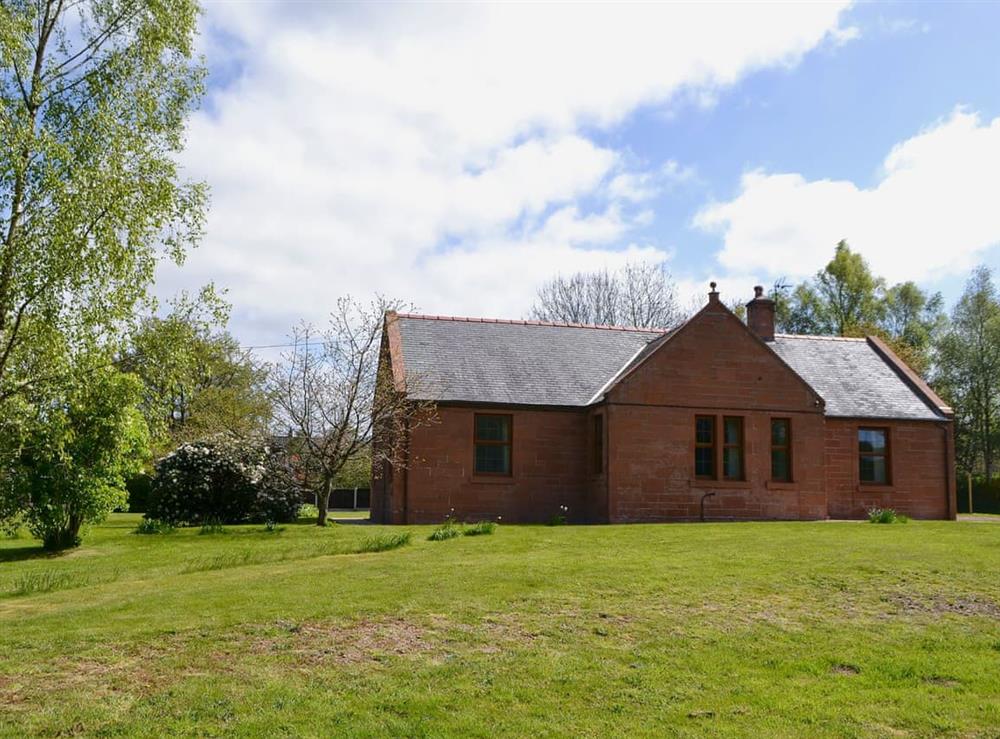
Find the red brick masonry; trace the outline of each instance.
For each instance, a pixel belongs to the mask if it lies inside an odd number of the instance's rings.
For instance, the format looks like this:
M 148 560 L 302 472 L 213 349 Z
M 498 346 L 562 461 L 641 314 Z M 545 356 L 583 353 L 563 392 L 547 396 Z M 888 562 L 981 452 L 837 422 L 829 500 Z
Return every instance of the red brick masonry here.
M 439 423 L 412 430 L 407 468 L 379 471 L 372 488 L 372 519 L 388 523 L 434 523 L 453 513 L 462 520 L 501 519 L 505 522 L 544 522 L 568 508 L 568 520 L 581 523 L 687 521 L 700 519 L 717 520 L 860 518 L 872 506 L 891 507 L 914 518 L 954 519 L 952 421 L 913 421 L 827 417 L 818 394 L 723 306 L 715 301 L 609 387 L 603 399 L 584 409 L 439 404 Z M 715 415 L 720 438 L 724 416 L 743 418 L 745 480 L 696 480 L 694 469 L 696 415 Z M 513 427 L 512 474 L 508 477 L 479 477 L 473 473 L 473 425 L 476 412 L 511 414 Z M 876 426 L 889 429 L 890 485 L 870 485 L 859 482 L 857 427 Z M 770 421 L 777 416 L 791 420 L 792 482 L 770 481 Z M 596 469 L 593 415 L 604 414 L 603 470 Z M 389 330 L 389 347 L 400 342 Z M 390 351 L 391 361 L 398 362 L 399 352 Z

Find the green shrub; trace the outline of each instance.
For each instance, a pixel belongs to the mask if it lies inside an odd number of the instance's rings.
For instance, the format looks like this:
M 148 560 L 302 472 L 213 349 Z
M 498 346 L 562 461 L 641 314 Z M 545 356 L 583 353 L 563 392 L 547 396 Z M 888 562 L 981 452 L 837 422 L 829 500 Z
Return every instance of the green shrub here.
M 158 462 L 153 479 L 146 514 L 148 518 L 157 519 L 175 525 L 199 525 L 213 521 L 223 524 L 262 522 L 274 524 L 294 521 L 298 516 L 301 503 L 301 492 L 282 451 L 269 449 L 258 442 L 225 437 L 185 444 Z
M 288 456 L 283 450 L 269 450 L 265 457 L 263 474 L 257 484 L 257 492 L 252 517 L 256 519 L 262 518 L 269 530 L 275 530 L 276 524 L 292 522 L 298 518 L 302 504 L 302 491 L 289 462 Z
M 409 544 L 413 535 L 409 532 L 393 534 L 383 534 L 369 537 L 362 541 L 357 550 L 358 553 L 379 552 L 395 549 Z
M 909 521 L 909 517 L 897 513 L 893 508 L 882 508 L 874 507 L 868 510 L 868 519 L 870 523 L 888 524 L 897 523 L 905 523 Z
M 159 461 L 156 466 L 146 516 L 176 525 L 185 524 L 198 525 L 213 521 L 231 523 L 246 522 L 251 516 L 256 496 L 257 484 L 264 473 L 264 453 L 259 446 L 242 443 L 233 439 L 220 438 L 215 440 L 186 443 Z
M 101 521 L 111 512 L 126 504 L 125 480 L 140 470 L 147 451 L 148 431 L 137 405 L 142 397 L 139 380 L 108 365 L 105 355 L 84 352 L 74 355 L 64 373 L 32 391 L 30 403 L 23 398 L 6 409 L 0 444 L 2 487 L 0 491 L 0 521 L 17 515 L 35 538 L 41 539 L 45 550 L 55 551 L 79 546 L 87 524 Z
M 461 536 L 462 532 L 461 528 L 450 516 L 443 524 L 435 529 L 428 537 L 428 541 L 442 541 Z
M 465 536 L 490 535 L 494 533 L 497 524 L 492 521 L 481 521 L 464 528 L 462 532 Z
M 174 533 L 176 529 L 173 525 L 156 519 L 144 518 L 137 526 L 133 533 L 144 535 L 169 534 Z
M 304 504 L 300 506 L 298 513 L 299 518 L 316 519 L 319 513 L 318 508 L 312 504 Z

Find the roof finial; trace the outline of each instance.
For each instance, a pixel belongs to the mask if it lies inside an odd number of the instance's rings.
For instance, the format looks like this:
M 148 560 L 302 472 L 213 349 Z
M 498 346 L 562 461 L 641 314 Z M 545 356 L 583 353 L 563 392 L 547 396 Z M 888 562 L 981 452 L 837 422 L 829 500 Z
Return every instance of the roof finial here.
M 716 281 L 711 281 L 710 286 L 711 290 L 709 294 L 709 303 L 715 303 L 719 301 L 719 294 L 716 289 L 717 285 Z

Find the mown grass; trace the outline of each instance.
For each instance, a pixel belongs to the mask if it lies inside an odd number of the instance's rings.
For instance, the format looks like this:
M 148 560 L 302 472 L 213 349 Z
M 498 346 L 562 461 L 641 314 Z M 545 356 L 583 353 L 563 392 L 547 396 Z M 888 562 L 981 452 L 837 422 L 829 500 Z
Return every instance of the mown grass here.
M 572 527 L 498 527 L 493 536 L 460 537 L 444 545 L 426 541 L 432 527 L 330 526 L 289 525 L 272 534 L 260 527 L 228 527 L 224 536 L 202 536 L 188 528 L 166 536 L 134 536 L 137 517 L 121 515 L 92 531 L 83 548 L 62 556 L 44 556 L 31 540 L 0 540 L 0 734 L 240 735 L 469 736 L 749 735 L 776 736 L 994 736 L 1000 713 L 1000 524 L 911 522 L 905 526 L 826 523 Z M 383 551 L 359 553 L 374 541 L 387 542 L 410 533 L 408 544 Z

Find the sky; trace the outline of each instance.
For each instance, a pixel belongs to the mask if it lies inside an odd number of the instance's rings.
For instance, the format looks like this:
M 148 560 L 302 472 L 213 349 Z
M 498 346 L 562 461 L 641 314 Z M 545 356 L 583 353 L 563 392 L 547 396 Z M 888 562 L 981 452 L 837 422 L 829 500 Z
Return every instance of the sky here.
M 843 238 L 891 283 L 910 279 L 954 302 L 973 266 L 986 263 L 1000 274 L 1000 58 L 995 49 L 1000 3 L 913 3 L 509 5 L 205 1 L 199 44 L 210 72 L 202 108 L 191 117 L 182 165 L 186 178 L 208 182 L 213 196 L 205 237 L 180 268 L 162 265 L 156 289 L 162 298 L 214 281 L 233 305 L 230 328 L 246 346 L 280 343 L 301 319 L 322 325 L 340 295 L 397 297 L 424 313 L 505 318 L 526 317 L 538 286 L 556 274 L 620 266 L 629 261 L 666 261 L 684 306 L 703 297 L 713 279 L 726 300 L 751 298 L 753 285 L 802 281 L 823 266 Z

